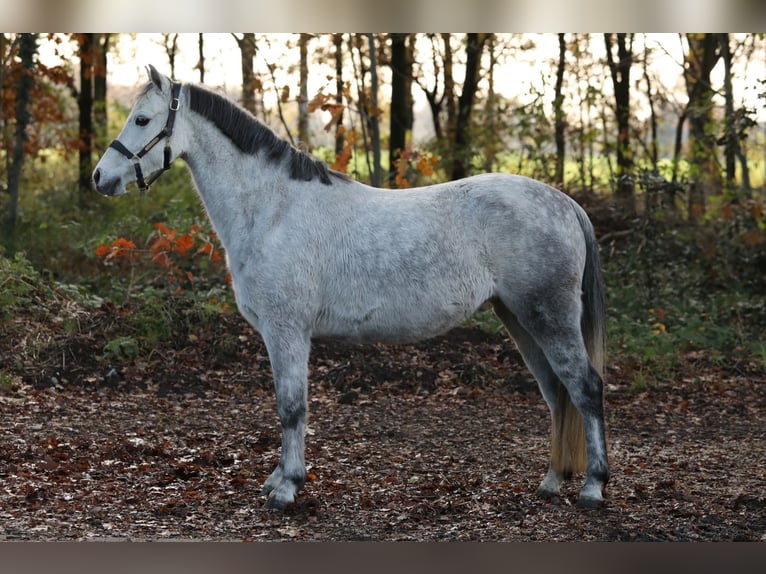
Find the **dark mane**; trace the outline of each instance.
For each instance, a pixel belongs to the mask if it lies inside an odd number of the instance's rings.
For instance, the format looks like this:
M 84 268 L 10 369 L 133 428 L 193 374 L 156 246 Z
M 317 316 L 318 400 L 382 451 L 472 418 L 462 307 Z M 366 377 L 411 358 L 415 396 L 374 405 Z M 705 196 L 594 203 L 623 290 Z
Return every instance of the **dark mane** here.
M 295 148 L 286 141 L 278 137 L 270 128 L 263 124 L 248 112 L 221 95 L 195 85 L 187 84 L 191 109 L 211 121 L 244 153 L 263 155 L 270 162 L 286 162 L 290 178 L 305 181 L 310 181 L 317 178 L 324 184 L 328 185 L 332 183 L 331 176 L 348 181 L 348 176 L 330 169 L 324 162 Z

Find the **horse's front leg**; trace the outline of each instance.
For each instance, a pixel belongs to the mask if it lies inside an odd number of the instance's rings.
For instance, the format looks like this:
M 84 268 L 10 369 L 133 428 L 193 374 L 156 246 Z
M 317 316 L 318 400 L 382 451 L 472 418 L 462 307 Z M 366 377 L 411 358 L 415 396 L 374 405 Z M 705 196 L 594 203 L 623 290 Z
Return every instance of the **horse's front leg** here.
M 268 351 L 274 378 L 278 413 L 282 430 L 282 450 L 279 464 L 263 485 L 263 493 L 268 495 L 267 505 L 272 508 L 283 509 L 294 501 L 295 496 L 304 484 L 306 478 L 304 441 L 307 410 L 307 381 L 310 338 L 307 333 L 291 329 L 264 329 L 263 336 Z

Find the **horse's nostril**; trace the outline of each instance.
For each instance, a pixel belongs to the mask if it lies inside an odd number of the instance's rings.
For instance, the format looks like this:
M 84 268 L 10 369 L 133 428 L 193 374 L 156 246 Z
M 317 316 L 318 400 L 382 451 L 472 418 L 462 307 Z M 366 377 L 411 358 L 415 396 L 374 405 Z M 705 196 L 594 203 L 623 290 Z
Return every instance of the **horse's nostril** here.
M 96 169 L 93 174 L 93 180 L 96 185 L 99 183 L 100 177 L 100 169 Z

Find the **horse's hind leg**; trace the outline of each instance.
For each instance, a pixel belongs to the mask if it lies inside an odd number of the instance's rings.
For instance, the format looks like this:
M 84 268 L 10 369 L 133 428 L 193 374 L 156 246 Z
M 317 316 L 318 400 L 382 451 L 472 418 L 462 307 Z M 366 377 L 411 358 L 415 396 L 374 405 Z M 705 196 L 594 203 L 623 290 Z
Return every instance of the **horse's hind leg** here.
M 494 310 L 505 326 L 516 343 L 525 363 L 536 379 L 542 395 L 550 411 L 553 425 L 555 425 L 555 413 L 557 396 L 560 383 L 541 349 L 525 329 L 521 326 L 516 318 L 501 301 L 497 300 L 494 303 Z M 557 469 L 558 465 L 551 459 L 548 470 L 537 491 L 537 495 L 542 498 L 549 499 L 560 495 L 561 484 L 571 476 L 571 472 L 567 472 Z
M 305 483 L 306 474 L 305 465 L 305 446 L 304 442 L 307 407 L 307 383 L 310 337 L 299 330 L 285 329 L 278 330 L 265 328 L 262 332 L 269 356 L 273 372 L 278 412 L 282 430 L 282 449 L 279 464 L 263 485 L 263 493 L 269 495 L 267 503 L 269 507 L 283 509 L 294 501 L 295 496 Z
M 584 431 L 585 447 L 587 458 L 585 482 L 579 493 L 578 505 L 588 507 L 600 507 L 603 501 L 603 488 L 610 477 L 607 459 L 603 402 L 603 383 L 601 377 L 591 364 L 581 332 L 579 306 L 573 306 L 567 314 L 561 307 L 554 310 L 554 314 L 538 311 L 536 329 L 533 336 L 545 354 L 551 367 L 567 391 L 561 395 L 568 405 L 573 405 L 582 417 L 582 423 L 572 427 L 575 418 L 566 416 L 562 424 L 562 439 L 566 441 Z M 540 321 L 540 313 L 548 319 Z M 575 439 L 571 443 L 578 444 L 579 440 Z
M 590 363 L 580 327 L 580 301 L 559 292 L 559 297 L 548 296 L 545 300 L 538 299 L 524 307 L 514 316 L 516 336 L 520 338 L 526 348 L 525 360 L 537 378 L 549 407 L 553 400 L 553 438 L 551 468 L 538 491 L 544 496 L 556 492 L 561 480 L 573 470 L 580 470 L 580 433 L 584 432 L 584 444 L 586 456 L 586 481 L 579 494 L 578 504 L 588 507 L 599 507 L 603 501 L 602 490 L 609 477 L 606 449 L 603 404 L 603 384 L 600 376 Z M 559 393 L 558 381 L 565 387 Z M 583 419 L 573 416 L 575 409 Z M 557 388 L 554 399 L 553 387 Z
M 547 344 L 543 345 L 552 367 L 566 388 L 569 398 L 581 415 L 584 428 L 587 462 L 585 482 L 579 493 L 578 504 L 585 507 L 599 508 L 603 501 L 603 489 L 609 478 L 609 470 L 607 458 L 603 402 L 603 383 L 601 377 L 592 366 L 582 343 L 577 344 L 577 333 L 573 331 L 569 337 L 555 337 Z

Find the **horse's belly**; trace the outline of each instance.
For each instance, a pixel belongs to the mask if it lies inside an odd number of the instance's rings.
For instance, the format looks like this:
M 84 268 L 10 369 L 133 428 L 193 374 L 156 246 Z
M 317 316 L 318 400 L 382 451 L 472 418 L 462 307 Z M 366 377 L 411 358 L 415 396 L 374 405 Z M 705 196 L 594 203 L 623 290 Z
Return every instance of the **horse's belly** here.
M 488 289 L 484 289 L 479 292 L 464 293 L 459 297 L 409 297 L 405 295 L 375 298 L 362 302 L 355 303 L 347 298 L 346 302 L 323 308 L 318 315 L 314 330 L 315 337 L 337 338 L 362 342 L 404 343 L 418 341 L 439 335 L 459 325 L 471 316 L 482 303 L 492 296 Z

